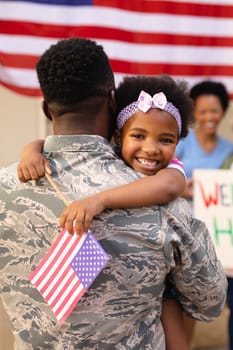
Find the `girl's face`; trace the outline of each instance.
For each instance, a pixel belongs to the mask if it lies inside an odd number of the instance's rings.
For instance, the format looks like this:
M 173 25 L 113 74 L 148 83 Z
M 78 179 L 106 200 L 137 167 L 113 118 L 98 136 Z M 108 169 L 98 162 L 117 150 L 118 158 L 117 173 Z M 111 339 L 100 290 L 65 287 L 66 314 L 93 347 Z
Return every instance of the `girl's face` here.
M 206 134 L 207 135 L 213 135 L 217 133 L 217 128 L 223 116 L 223 110 L 221 104 L 221 103 L 218 97 L 214 95 L 202 95 L 198 97 L 197 96 L 195 103 L 194 110 L 194 114 L 195 122 L 197 123 L 198 131 L 200 131 Z
M 145 175 L 154 175 L 161 169 L 166 167 L 174 155 L 177 142 L 178 142 L 178 127 L 175 119 L 169 113 L 155 108 L 156 109 L 150 109 L 147 113 L 139 112 L 135 113 L 125 124 L 122 131 L 120 144 L 122 157 L 128 165 L 137 171 Z

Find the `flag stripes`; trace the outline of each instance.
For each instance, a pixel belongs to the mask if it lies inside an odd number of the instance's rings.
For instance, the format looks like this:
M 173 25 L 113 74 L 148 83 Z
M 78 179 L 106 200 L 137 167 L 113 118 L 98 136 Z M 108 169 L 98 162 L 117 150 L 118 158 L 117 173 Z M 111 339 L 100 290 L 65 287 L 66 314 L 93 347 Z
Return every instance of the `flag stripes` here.
M 113 40 L 131 42 L 136 38 L 138 44 L 161 44 L 162 41 L 165 44 L 173 45 L 208 46 L 232 47 L 233 33 L 224 33 L 232 36 L 221 37 L 208 35 L 209 36 L 177 34 L 148 32 L 144 33 L 137 30 L 132 31 L 116 28 L 106 28 L 106 30 L 98 26 L 76 26 L 66 25 L 60 26 L 58 25 L 46 24 L 46 31 L 43 24 L 30 22 L 26 24 L 17 21 L 1 20 L 0 25 L 0 35 L 4 38 L 3 34 L 9 35 L 9 34 L 17 36 L 28 36 L 37 37 L 39 33 L 42 38 L 55 38 L 59 39 L 66 36 L 68 31 L 73 34 L 70 36 L 87 36 L 85 37 L 96 39 L 96 38 Z
M 74 36 L 81 36 L 90 38 L 103 45 L 110 58 L 117 82 L 126 74 L 156 74 L 167 73 L 176 78 L 187 79 L 191 86 L 194 82 L 204 79 L 215 79 L 223 82 L 233 98 L 233 25 L 233 5 L 231 0 L 218 1 L 212 0 L 175 1 L 131 0 L 121 1 L 113 0 L 79 1 L 0 1 L 0 81 L 3 85 L 20 93 L 38 96 L 40 92 L 35 71 L 35 65 L 40 54 L 59 39 Z
M 63 230 L 59 235 L 47 253 L 29 277 L 32 284 L 36 287 L 50 307 L 55 315 L 59 323 L 63 322 L 69 315 L 72 311 L 74 307 L 107 263 L 109 257 L 94 236 L 91 231 L 80 236 L 74 235 L 70 235 L 67 231 Z
M 57 318 L 59 322 L 62 322 L 70 312 L 86 290 L 73 270 L 70 265 L 71 262 L 79 250 L 86 238 L 87 234 L 83 234 L 81 237 L 68 234 L 68 232 L 62 231 L 50 249 L 48 254 L 43 258 L 36 268 L 31 274 L 29 278 L 31 282 L 39 291 L 50 306 Z

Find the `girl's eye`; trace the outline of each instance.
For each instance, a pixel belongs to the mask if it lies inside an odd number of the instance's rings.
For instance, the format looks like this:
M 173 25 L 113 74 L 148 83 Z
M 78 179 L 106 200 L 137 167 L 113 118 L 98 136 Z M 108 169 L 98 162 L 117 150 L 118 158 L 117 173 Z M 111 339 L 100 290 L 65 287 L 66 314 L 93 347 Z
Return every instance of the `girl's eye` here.
M 175 142 L 173 139 L 166 138 L 162 138 L 160 141 L 163 143 L 172 144 Z
M 138 139 L 143 139 L 144 137 L 144 135 L 140 134 L 132 134 L 131 137 Z

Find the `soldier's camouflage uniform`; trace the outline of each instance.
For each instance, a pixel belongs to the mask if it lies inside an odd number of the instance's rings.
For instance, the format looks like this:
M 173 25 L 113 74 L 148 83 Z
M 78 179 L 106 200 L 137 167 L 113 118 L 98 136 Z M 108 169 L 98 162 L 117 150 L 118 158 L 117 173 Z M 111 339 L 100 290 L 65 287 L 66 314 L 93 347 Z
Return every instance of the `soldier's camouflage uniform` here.
M 32 182 L 25 184 L 19 183 L 16 176 L 16 165 L 1 170 L 0 175 L 0 289 L 5 308 L 12 323 L 15 339 L 15 350 L 38 350 L 42 349 L 71 350 L 75 349 L 94 350 L 165 350 L 165 345 L 162 327 L 160 322 L 161 306 L 165 277 L 170 272 L 177 289 L 179 300 L 186 313 L 200 320 L 211 320 L 220 314 L 225 300 L 226 281 L 222 267 L 217 258 L 209 235 L 203 222 L 191 219 L 189 208 L 184 200 L 177 200 L 167 205 L 129 210 L 108 210 L 97 217 L 92 226 L 92 230 L 110 257 L 107 265 L 64 323 L 59 325 L 49 307 L 39 293 L 28 281 L 28 277 L 48 250 L 60 230 L 58 220 L 64 205 L 45 178 L 36 184 Z M 139 177 L 119 159 L 115 155 L 105 139 L 98 136 L 48 136 L 44 148 L 45 154 L 50 158 L 53 169 L 53 176 L 61 190 L 69 201 L 112 187 L 132 181 Z

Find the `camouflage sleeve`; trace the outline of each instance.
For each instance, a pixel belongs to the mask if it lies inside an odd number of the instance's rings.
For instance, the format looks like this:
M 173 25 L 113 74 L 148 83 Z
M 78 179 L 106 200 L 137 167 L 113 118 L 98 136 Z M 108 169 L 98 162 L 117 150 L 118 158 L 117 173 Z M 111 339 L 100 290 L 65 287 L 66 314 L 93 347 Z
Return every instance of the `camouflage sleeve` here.
M 223 268 L 216 255 L 215 249 L 210 235 L 206 226 L 202 221 L 193 218 L 187 227 L 180 221 L 173 222 L 173 228 L 177 234 L 177 238 L 172 240 L 171 266 L 171 280 L 175 287 L 179 301 L 184 312 L 189 316 L 202 321 L 210 321 L 219 316 L 224 306 L 226 297 L 227 282 Z

